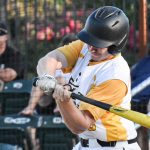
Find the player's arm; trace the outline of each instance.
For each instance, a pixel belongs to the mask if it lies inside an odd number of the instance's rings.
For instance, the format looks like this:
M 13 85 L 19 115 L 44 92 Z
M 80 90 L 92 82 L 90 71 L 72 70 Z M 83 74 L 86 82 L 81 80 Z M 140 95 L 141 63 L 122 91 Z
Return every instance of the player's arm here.
M 40 89 L 44 91 L 44 93 L 49 94 L 52 92 L 55 87 L 57 82 L 55 78 L 54 77 L 56 70 L 59 69 L 66 67 L 73 67 L 75 64 L 79 56 L 80 52 L 82 49 L 83 43 L 80 43 L 82 42 L 78 40 L 69 44 L 57 49 L 50 52 L 45 56 L 39 60 L 37 67 L 37 72 L 39 76 L 39 77 L 36 83 L 40 88 Z
M 81 51 L 84 44 L 84 43 L 78 40 L 73 42 L 68 45 L 66 45 L 62 47 L 57 48 L 57 49 L 50 52 L 38 61 L 37 70 L 38 75 L 40 76 L 46 73 L 46 74 L 50 74 L 50 75 L 54 76 L 56 70 L 59 69 L 67 67 L 73 67 L 75 64 L 79 56 L 80 52 Z
M 53 76 L 54 76 L 55 72 L 58 69 L 62 69 L 60 68 L 68 66 L 67 60 L 65 56 L 59 51 L 57 50 L 58 49 L 54 50 L 43 57 L 38 61 L 37 70 L 38 75 L 40 76 L 44 74 L 49 74 Z
M 32 87 L 31 93 L 29 101 L 28 106 L 27 106 L 19 113 L 27 115 L 33 115 L 35 109 L 40 100 L 41 96 L 43 95 L 43 91 L 39 89 L 41 88 L 38 87 Z
M 89 129 L 95 122 L 97 120 L 104 114 L 105 114 L 106 111 L 95 106 L 82 102 L 81 102 L 80 106 L 80 110 L 75 106 L 72 100 L 69 96 L 69 91 L 60 86 L 56 86 L 56 88 L 53 95 L 59 107 L 61 114 L 63 117 L 66 124 L 70 130 L 74 133 L 78 134 L 84 132 L 84 131 Z M 126 94 L 127 90 L 126 86 L 123 81 L 117 80 L 109 80 L 98 86 L 90 90 L 87 96 L 94 99 L 107 103 L 115 105 L 119 105 L 122 102 L 123 98 Z M 117 85 L 115 89 L 114 86 L 114 85 Z
M 83 132 L 89 129 L 95 122 L 95 121 L 92 115 L 87 111 L 80 111 L 75 105 L 73 101 L 70 97 L 70 93 L 65 87 L 65 90 L 63 86 L 57 85 L 54 91 L 53 96 L 55 99 L 60 111 L 62 118 L 63 116 L 64 121 L 67 126 L 73 133 L 78 134 Z
M 73 100 L 71 98 L 69 102 L 64 102 L 58 101 L 56 100 L 58 106 L 62 117 L 63 117 L 64 121 L 67 126 L 73 133 L 78 134 L 79 134 L 89 129 L 95 122 L 95 121 L 92 115 L 87 111 L 80 111 L 74 104 Z
M 37 105 L 41 100 L 41 98 L 44 94 L 42 90 L 38 87 L 34 87 L 33 85 L 31 92 L 30 98 L 29 101 L 28 106 L 23 109 L 20 113 L 23 114 L 28 115 L 32 115 L 33 114 L 35 109 Z M 62 77 L 56 77 L 58 83 L 64 85 L 65 83 L 65 79 Z M 51 99 L 49 96 L 49 101 L 51 101 Z M 42 100 L 44 104 L 44 102 L 43 100 L 45 99 Z

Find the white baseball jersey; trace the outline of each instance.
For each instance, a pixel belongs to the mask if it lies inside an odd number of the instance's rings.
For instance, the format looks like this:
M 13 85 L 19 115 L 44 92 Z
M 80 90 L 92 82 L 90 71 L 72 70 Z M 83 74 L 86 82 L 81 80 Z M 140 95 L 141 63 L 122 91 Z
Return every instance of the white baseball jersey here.
M 94 63 L 90 63 L 91 55 L 86 44 L 84 44 L 78 55 L 78 59 L 77 59 L 75 67 L 73 68 L 69 82 L 72 86 L 74 88 L 74 92 L 79 93 L 79 92 L 88 97 L 114 105 L 120 106 L 124 108 L 130 109 L 131 94 L 130 87 L 130 70 L 127 63 L 121 55 L 116 56 L 111 59 L 100 62 Z M 135 138 L 137 135 L 133 122 L 114 114 L 104 110 L 92 105 L 76 100 L 76 104 L 78 105 L 80 110 L 88 110 L 93 116 L 96 121 L 95 125 L 93 127 L 79 135 L 81 137 L 85 139 L 89 139 L 93 138 L 102 140 L 103 141 L 116 141 L 127 140 Z M 117 93 L 119 89 L 118 85 L 113 85 L 112 88 L 109 84 L 114 82 L 123 85 L 127 88 L 127 93 L 121 98 L 116 97 L 115 93 Z M 65 46 L 66 52 L 62 47 L 60 50 L 66 57 L 69 63 L 70 56 L 67 48 Z M 106 88 L 110 86 L 110 91 L 107 92 L 108 94 L 103 95 L 102 90 Z M 78 42 L 74 43 L 67 47 L 71 49 Z M 79 45 L 79 40 L 78 43 Z M 74 62 L 74 58 L 73 59 Z

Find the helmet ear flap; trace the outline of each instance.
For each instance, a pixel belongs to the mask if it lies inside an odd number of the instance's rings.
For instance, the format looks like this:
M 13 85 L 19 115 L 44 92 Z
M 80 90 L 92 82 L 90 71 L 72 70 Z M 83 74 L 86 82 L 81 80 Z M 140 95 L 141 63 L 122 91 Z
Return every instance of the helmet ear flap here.
M 117 47 L 114 45 L 112 45 L 108 47 L 108 52 L 113 55 L 119 54 L 118 53 L 122 50 L 119 51 Z
M 126 34 L 121 40 L 119 43 L 119 45 L 115 46 L 117 45 L 112 45 L 108 47 L 108 52 L 113 55 L 114 55 L 121 52 L 125 45 L 126 45 L 128 37 L 128 34 Z

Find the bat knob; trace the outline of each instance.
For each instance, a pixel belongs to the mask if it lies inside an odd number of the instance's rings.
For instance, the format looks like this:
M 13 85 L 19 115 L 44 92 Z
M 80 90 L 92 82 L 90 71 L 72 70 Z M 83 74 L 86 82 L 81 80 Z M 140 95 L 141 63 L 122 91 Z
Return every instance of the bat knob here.
M 33 86 L 36 87 L 37 85 L 37 81 L 40 79 L 37 77 L 36 76 L 33 80 Z

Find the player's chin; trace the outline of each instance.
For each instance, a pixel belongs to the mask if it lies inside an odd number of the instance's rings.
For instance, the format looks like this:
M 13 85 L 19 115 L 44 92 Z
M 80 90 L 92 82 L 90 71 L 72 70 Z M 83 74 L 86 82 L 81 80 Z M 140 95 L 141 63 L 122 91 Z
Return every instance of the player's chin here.
M 100 57 L 97 55 L 92 55 L 92 60 L 97 62 L 98 60 L 99 62 Z

